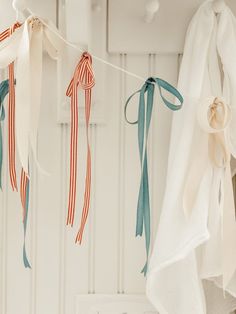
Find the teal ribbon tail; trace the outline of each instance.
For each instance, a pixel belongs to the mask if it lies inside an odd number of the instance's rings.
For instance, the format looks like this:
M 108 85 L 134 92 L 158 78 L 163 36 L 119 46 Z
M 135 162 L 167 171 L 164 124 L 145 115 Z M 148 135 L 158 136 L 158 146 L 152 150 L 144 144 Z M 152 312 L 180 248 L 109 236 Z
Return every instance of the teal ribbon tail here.
M 0 83 L 0 188 L 2 191 L 2 174 L 3 156 L 3 145 L 2 128 L 2 124 L 5 119 L 5 112 L 3 104 L 4 100 L 7 95 L 9 91 L 9 84 L 8 80 L 5 80 Z
M 25 268 L 30 268 L 31 270 L 31 266 L 28 259 L 26 251 L 26 239 L 27 225 L 28 219 L 29 201 L 29 180 L 27 177 L 26 194 L 26 202 L 25 206 L 26 206 L 25 210 L 25 215 L 23 223 L 24 229 L 24 236 L 23 253 L 23 260 Z
M 136 236 L 142 236 L 145 231 L 146 258 L 147 260 L 142 272 L 146 276 L 148 269 L 148 265 L 150 246 L 151 229 L 150 216 L 150 199 L 149 186 L 148 163 L 148 159 L 147 146 L 151 120 L 152 116 L 155 87 L 157 84 L 160 95 L 165 105 L 171 110 L 175 111 L 181 109 L 183 104 L 183 96 L 171 85 L 162 79 L 150 77 L 145 83 L 140 90 L 131 95 L 128 99 L 125 105 L 125 118 L 128 123 L 133 125 L 138 124 L 138 139 L 139 153 L 141 168 L 141 180 L 140 184 L 137 208 L 136 233 Z M 129 103 L 135 94 L 139 94 L 139 104 L 138 117 L 137 121 L 131 122 L 127 117 L 127 108 Z M 170 94 L 178 99 L 179 103 L 178 105 L 172 103 L 165 98 L 163 94 L 163 90 L 167 91 Z
M 2 123 L 0 122 L 0 188 L 2 191 L 2 172 L 3 156 L 3 148 L 2 133 L 2 125 L 1 125 Z

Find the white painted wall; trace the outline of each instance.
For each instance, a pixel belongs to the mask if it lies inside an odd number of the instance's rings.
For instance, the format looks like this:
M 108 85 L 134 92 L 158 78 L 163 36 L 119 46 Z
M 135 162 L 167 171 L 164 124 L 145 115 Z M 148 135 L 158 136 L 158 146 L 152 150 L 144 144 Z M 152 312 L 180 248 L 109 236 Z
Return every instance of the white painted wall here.
M 105 89 L 98 103 L 105 108 L 105 124 L 91 125 L 91 134 L 93 165 L 92 201 L 89 219 L 82 247 L 75 245 L 74 241 L 79 221 L 76 221 L 74 230 L 65 227 L 67 207 L 69 140 L 69 125 L 57 123 L 57 109 L 58 105 L 56 79 L 56 64 L 45 56 L 44 63 L 43 95 L 39 136 L 38 155 L 41 165 L 51 173 L 51 177 L 43 177 L 37 173 L 33 166 L 29 225 L 27 242 L 33 270 L 25 270 L 22 263 L 22 243 L 23 235 L 21 210 L 19 195 L 11 193 L 7 168 L 7 152 L 5 148 L 4 163 L 4 191 L 0 193 L 0 314 L 75 314 L 76 298 L 77 294 L 97 293 L 114 294 L 119 293 L 144 294 L 145 281 L 140 271 L 145 261 L 144 241 L 135 238 L 136 207 L 140 174 L 137 141 L 137 128 L 126 124 L 123 115 L 124 103 L 128 96 L 140 87 L 141 82 L 106 66 L 102 66 L 95 62 L 97 81 L 97 89 Z M 155 103 L 150 140 L 150 171 L 153 236 L 157 225 L 165 184 L 166 166 L 172 113 L 166 109 L 157 97 Z M 151 75 L 160 76 L 176 86 L 179 60 L 178 55 L 114 54 L 107 56 L 109 61 L 144 77 Z M 82 125 L 80 129 L 79 146 L 79 184 L 77 209 L 79 218 L 82 203 L 85 153 L 85 131 Z M 56 22 L 57 9 L 56 0 L 31 0 L 31 8 L 40 15 L 47 17 Z M 0 0 L 0 29 L 2 30 L 14 21 L 14 13 L 11 8 L 11 0 Z M 106 56 L 105 49 L 106 43 L 106 0 L 102 1 L 103 10 L 100 17 L 94 16 L 93 22 L 102 18 L 104 34 L 101 40 L 93 34 L 95 43 L 100 42 L 101 46 L 93 48 L 101 56 Z M 134 102 L 129 111 L 129 115 L 137 116 L 137 103 Z M 4 128 L 6 138 L 7 124 Z

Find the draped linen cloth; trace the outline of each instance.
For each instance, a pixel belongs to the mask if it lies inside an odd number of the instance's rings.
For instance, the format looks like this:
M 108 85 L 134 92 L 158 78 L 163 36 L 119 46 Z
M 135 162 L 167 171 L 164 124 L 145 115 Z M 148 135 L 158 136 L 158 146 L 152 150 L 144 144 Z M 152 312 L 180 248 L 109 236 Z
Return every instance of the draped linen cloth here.
M 184 98 L 183 109 L 174 115 L 172 129 L 166 187 L 161 216 L 147 275 L 147 295 L 160 314 L 224 314 L 231 313 L 236 307 L 236 235 L 235 212 L 230 167 L 230 153 L 235 157 L 236 145 L 236 20 L 231 11 L 226 5 L 220 14 L 216 15 L 212 6 L 212 1 L 206 1 L 199 9 L 193 18 L 188 29 L 178 84 L 178 89 Z M 210 125 L 210 112 L 215 113 L 215 121 L 221 121 L 222 128 L 214 128 L 214 124 Z

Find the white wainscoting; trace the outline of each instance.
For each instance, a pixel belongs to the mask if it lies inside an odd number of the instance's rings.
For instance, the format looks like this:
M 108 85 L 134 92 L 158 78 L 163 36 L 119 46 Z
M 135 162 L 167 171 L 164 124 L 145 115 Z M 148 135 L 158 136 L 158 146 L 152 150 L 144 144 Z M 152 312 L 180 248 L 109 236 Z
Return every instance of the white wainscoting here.
M 85 159 L 85 131 L 83 126 L 80 127 L 79 142 L 78 192 L 77 217 L 74 230 L 65 226 L 67 207 L 69 144 L 69 125 L 57 123 L 57 96 L 56 63 L 45 57 L 44 64 L 43 95 L 38 146 L 38 157 L 41 164 L 52 175 L 43 178 L 32 165 L 32 178 L 29 225 L 27 239 L 27 243 L 32 270 L 24 269 L 22 261 L 22 242 L 23 238 L 22 213 L 18 194 L 12 192 L 9 184 L 6 146 L 4 150 L 4 191 L 0 193 L 0 314 L 76 314 L 76 299 L 78 294 L 145 294 L 145 280 L 140 272 L 145 262 L 145 254 L 144 239 L 135 239 L 135 230 L 136 208 L 140 175 L 137 139 L 137 127 L 126 125 L 123 114 L 125 101 L 129 95 L 139 88 L 142 83 L 137 80 L 109 67 L 104 67 L 105 74 L 103 103 L 106 117 L 105 125 L 91 125 L 91 136 L 93 165 L 92 188 L 92 200 L 89 221 L 85 231 L 84 241 L 81 247 L 74 244 L 75 237 L 79 223 L 83 194 Z M 150 174 L 152 214 L 152 240 L 155 234 L 164 191 L 171 121 L 172 114 L 161 102 L 158 95 L 155 102 L 151 133 L 149 138 Z M 179 61 L 179 55 L 138 55 L 115 54 L 106 56 L 109 61 L 141 76 L 146 77 L 153 75 L 160 76 L 176 86 Z M 32 3 L 33 10 L 56 21 L 57 5 L 55 0 L 42 0 Z M 0 0 L 0 4 L 6 8 L 0 12 L 1 17 L 9 13 L 9 19 L 0 24 L 1 30 L 15 19 L 8 0 Z M 129 115 L 135 118 L 137 114 L 137 100 L 129 108 Z M 6 140 L 7 123 L 4 127 L 4 137 Z M 96 60 L 95 68 L 99 65 Z
M 146 297 L 139 295 L 122 294 L 118 294 L 102 295 L 93 294 L 91 295 L 79 295 L 77 298 L 77 305 L 76 310 L 77 308 L 76 314 L 157 314 L 157 313 L 151 304 L 148 302 Z

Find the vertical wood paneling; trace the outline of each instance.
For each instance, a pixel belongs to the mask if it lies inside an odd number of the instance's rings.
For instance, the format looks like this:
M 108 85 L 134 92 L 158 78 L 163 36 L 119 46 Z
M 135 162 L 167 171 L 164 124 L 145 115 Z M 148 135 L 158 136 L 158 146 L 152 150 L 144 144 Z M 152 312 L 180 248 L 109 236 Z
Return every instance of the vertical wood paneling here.
M 125 161 L 124 170 L 125 175 L 124 188 L 125 194 L 123 195 L 124 209 L 125 216 L 124 221 L 125 238 L 124 241 L 124 289 L 125 293 L 142 293 L 144 290 L 144 276 L 140 273 L 146 262 L 146 256 L 144 238 L 135 237 L 136 221 L 136 214 L 141 171 L 140 170 L 140 162 L 138 148 L 138 132 L 137 125 L 130 125 L 126 123 L 124 124 L 125 138 L 125 143 L 123 148 L 123 152 L 125 155 Z M 131 56 L 127 55 L 127 70 L 136 73 L 141 77 L 148 78 L 149 71 L 148 62 L 148 55 L 140 56 Z M 144 82 L 138 80 L 127 76 L 126 91 L 126 95 L 121 105 L 123 110 L 125 101 L 133 92 L 139 90 Z M 128 106 L 128 116 L 131 121 L 136 121 L 138 116 L 139 95 L 136 95 Z M 120 119 L 124 122 L 123 111 Z
M 111 68 L 106 67 L 106 78 L 110 78 L 105 85 L 105 96 L 106 124 L 102 126 L 97 126 L 97 144 L 95 160 L 96 164 L 96 179 L 95 183 L 96 189 L 96 228 L 95 232 L 96 236 L 95 249 L 95 289 L 96 293 L 106 293 L 107 290 L 111 293 L 117 293 L 118 289 L 118 266 L 119 262 L 118 247 L 118 239 L 119 201 L 118 189 L 119 167 L 118 160 L 119 152 L 119 133 L 118 131 L 120 122 L 118 118 L 120 109 L 120 74 Z M 119 64 L 119 57 L 112 57 L 108 59 L 115 64 Z
M 30 313 L 35 314 L 37 313 L 37 267 L 38 257 L 37 259 L 38 253 L 37 247 L 38 241 L 38 209 L 39 211 L 38 202 L 38 177 L 37 168 L 34 162 L 35 161 L 31 161 L 30 169 L 31 169 L 30 195 L 30 205 L 29 209 L 28 230 L 27 235 L 28 239 L 31 239 L 31 248 L 30 261 L 32 268 L 31 273 L 30 296 Z
M 10 185 L 9 178 L 8 166 L 6 166 L 7 174 L 6 172 L 7 180 L 6 184 L 4 187 L 4 193 L 7 198 L 6 209 L 6 219 L 5 223 L 6 233 L 5 269 L 6 283 L 5 289 L 6 297 L 5 311 L 4 314 L 13 314 L 17 312 L 18 314 L 30 313 L 30 281 L 31 271 L 24 268 L 22 251 L 23 237 L 22 207 L 20 201 L 19 193 L 13 192 Z M 5 134 L 7 134 L 8 122 L 8 115 L 6 115 L 6 119 L 4 124 L 5 130 Z M 29 248 L 29 257 L 30 255 L 30 244 L 31 240 L 27 237 L 27 248 Z M 7 153 L 8 149 L 5 145 L 5 161 L 8 161 Z M 17 173 L 20 174 L 20 168 L 17 159 Z M 5 108 L 7 108 L 7 101 L 5 104 Z M 19 179 L 18 184 L 19 186 Z
M 6 309 L 7 287 L 7 214 L 8 200 L 8 196 L 6 192 L 6 188 L 9 182 L 7 174 L 7 151 L 8 150 L 4 149 L 3 154 L 3 160 L 2 179 L 2 183 L 5 188 L 4 190 L 0 192 L 1 202 L 1 269 L 0 276 L 1 282 L 0 299 L 1 303 L 0 304 L 1 314 L 2 314 L 6 313 Z M 6 137 L 7 128 L 6 127 L 2 127 L 3 138 L 5 139 Z M 3 71 L 1 71 L 1 78 L 5 77 Z M 5 144 L 5 141 L 3 141 L 3 144 Z
M 86 160 L 86 138 L 84 126 L 80 125 L 78 143 L 78 161 L 77 184 L 77 193 L 76 210 L 74 227 L 72 229 L 70 226 L 66 227 L 65 235 L 66 241 L 66 248 L 65 253 L 66 259 L 65 282 L 65 297 L 66 313 L 74 313 L 75 309 L 75 296 L 78 294 L 87 294 L 89 291 L 89 227 L 87 223 L 84 233 L 82 245 L 75 244 L 75 239 L 79 228 L 83 203 L 84 191 Z M 66 169 L 67 167 L 67 179 L 65 192 L 66 194 L 66 206 L 65 210 L 67 215 L 68 196 L 69 176 L 69 156 L 70 130 L 67 133 L 67 141 L 65 150 L 65 154 L 68 155 Z M 81 93 L 80 98 L 81 100 L 82 95 Z
M 118 167 L 119 171 L 118 184 L 119 208 L 118 221 L 118 254 L 119 258 L 118 271 L 118 293 L 124 293 L 124 284 L 125 250 L 124 252 L 125 235 L 126 235 L 124 222 L 125 218 L 125 181 L 126 177 L 125 168 L 125 149 L 124 151 L 125 145 L 125 125 L 123 117 L 123 105 L 126 98 L 126 74 L 120 72 L 120 94 L 118 119 L 119 123 L 119 127 L 118 131 L 119 137 L 119 141 L 118 146 L 119 144 Z M 127 58 L 125 54 L 121 54 L 120 57 L 120 67 L 126 69 Z
M 95 265 L 96 259 L 95 255 L 96 235 L 95 230 L 96 232 L 96 210 L 97 206 L 96 201 L 96 184 L 95 186 L 96 178 L 96 161 L 94 157 L 96 156 L 97 148 L 97 126 L 95 125 L 91 127 L 91 152 L 93 157 L 92 160 L 92 173 L 91 194 L 91 203 L 89 219 L 89 226 L 88 230 L 89 234 L 89 277 L 88 279 L 89 283 L 89 287 L 88 292 L 91 293 L 95 293 Z
M 45 56 L 44 63 L 43 74 L 47 73 L 48 80 L 44 79 L 41 112 L 41 116 L 39 129 L 38 156 L 42 168 L 49 172 L 49 176 L 45 176 L 38 172 L 38 191 L 37 218 L 37 261 L 36 265 L 37 277 L 36 287 L 37 291 L 37 309 L 36 313 L 57 312 L 59 307 L 58 290 L 59 281 L 58 274 L 59 273 L 60 247 L 59 239 L 60 237 L 60 207 L 61 203 L 60 194 L 60 186 L 61 182 L 60 177 L 60 170 L 61 166 L 60 159 L 60 146 L 61 142 L 60 138 L 61 132 L 60 127 L 56 122 L 56 106 L 57 102 L 56 95 L 56 63 Z M 50 90 L 55 92 L 47 93 L 48 85 Z
M 67 132 L 68 128 L 64 123 L 61 127 L 61 145 L 60 149 L 61 163 L 61 178 L 60 200 L 61 198 L 60 214 L 61 218 L 60 219 L 60 250 L 59 271 L 59 275 L 58 273 L 59 279 L 59 314 L 65 313 L 65 275 L 66 259 L 65 255 L 66 249 L 65 232 L 66 210 L 65 212 L 66 204 L 66 199 L 65 194 L 67 178 L 67 174 L 65 165 L 67 165 L 67 160 L 65 150 L 66 146 Z

